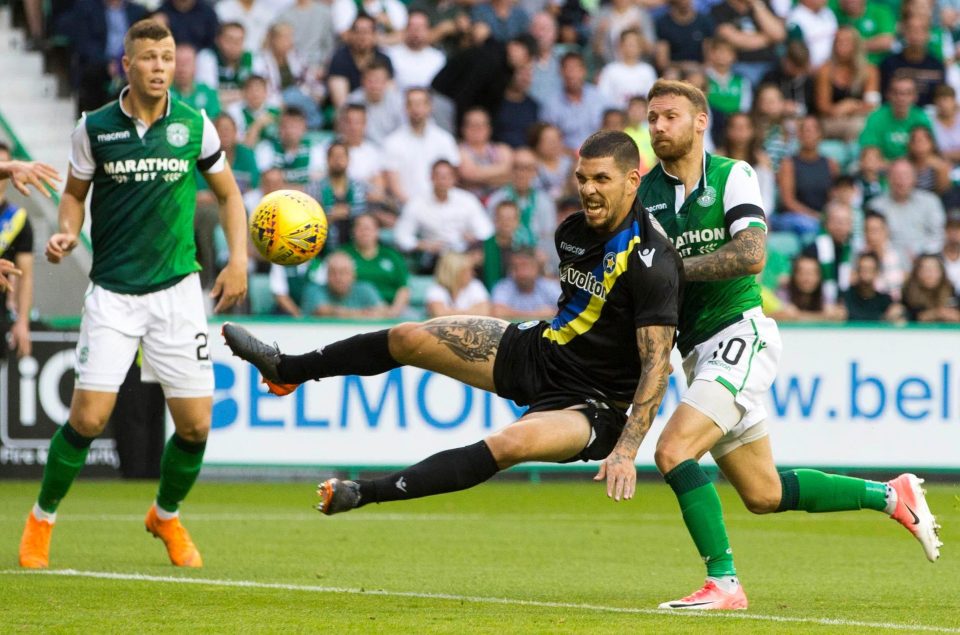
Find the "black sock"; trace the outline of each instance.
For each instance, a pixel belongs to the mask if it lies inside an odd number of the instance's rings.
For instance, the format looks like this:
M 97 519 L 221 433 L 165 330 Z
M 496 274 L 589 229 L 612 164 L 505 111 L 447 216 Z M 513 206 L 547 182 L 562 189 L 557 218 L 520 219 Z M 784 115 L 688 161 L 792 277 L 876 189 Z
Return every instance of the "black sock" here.
M 359 375 L 364 376 L 377 375 L 402 366 L 390 355 L 388 341 L 389 329 L 355 336 L 327 345 L 319 350 L 300 355 L 282 355 L 278 368 L 279 377 L 285 382 L 295 384 L 310 380 L 333 376 Z
M 382 502 L 411 499 L 466 489 L 486 481 L 500 470 L 488 446 L 483 440 L 473 445 L 444 451 L 431 456 L 421 462 L 385 477 L 376 479 L 359 481 L 361 495 L 360 506 L 374 502 Z

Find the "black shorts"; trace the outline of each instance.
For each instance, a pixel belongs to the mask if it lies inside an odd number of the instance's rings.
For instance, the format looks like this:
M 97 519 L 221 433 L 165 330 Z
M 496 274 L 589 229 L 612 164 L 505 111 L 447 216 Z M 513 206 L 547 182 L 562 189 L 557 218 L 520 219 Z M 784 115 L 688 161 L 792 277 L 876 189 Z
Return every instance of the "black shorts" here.
M 522 406 L 529 406 L 524 415 L 535 412 L 569 409 L 583 410 L 592 428 L 590 440 L 581 452 L 561 462 L 601 460 L 609 455 L 620 436 L 626 421 L 625 409 L 611 401 L 592 395 L 575 392 L 558 384 L 555 377 L 547 370 L 542 348 L 542 334 L 545 324 L 541 322 L 525 322 L 521 324 L 509 324 L 500 341 L 494 365 L 494 384 L 498 395 L 511 400 Z

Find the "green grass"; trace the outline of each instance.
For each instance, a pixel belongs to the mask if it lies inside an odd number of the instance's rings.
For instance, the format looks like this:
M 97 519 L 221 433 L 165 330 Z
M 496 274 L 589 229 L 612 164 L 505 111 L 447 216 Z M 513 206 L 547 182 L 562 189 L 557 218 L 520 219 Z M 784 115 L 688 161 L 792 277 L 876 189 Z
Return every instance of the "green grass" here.
M 586 482 L 541 483 L 496 482 L 459 494 L 371 507 L 327 519 L 311 510 L 311 485 L 199 483 L 185 507 L 183 517 L 205 558 L 204 569 L 184 571 L 169 566 L 162 545 L 143 531 L 142 518 L 155 490 L 152 483 L 79 481 L 62 506 L 52 548 L 52 569 L 211 580 L 201 585 L 151 579 L 109 579 L 16 573 L 16 551 L 23 520 L 38 490 L 35 482 L 0 482 L 0 632 L 197 632 L 460 633 L 553 632 L 666 633 L 846 633 L 914 631 L 921 625 L 960 632 L 960 503 L 958 486 L 931 486 L 928 500 L 942 521 L 946 547 L 939 563 L 928 564 L 915 540 L 895 523 L 872 511 L 817 515 L 798 513 L 759 517 L 748 514 L 727 485 L 720 486 L 739 571 L 752 604 L 749 611 L 735 615 L 664 615 L 651 610 L 660 602 L 687 594 L 702 582 L 703 570 L 666 485 L 643 483 L 635 500 L 617 505 L 605 499 L 601 486 Z M 239 588 L 223 581 L 251 581 L 311 588 Z M 503 598 L 510 602 L 479 601 L 475 598 Z

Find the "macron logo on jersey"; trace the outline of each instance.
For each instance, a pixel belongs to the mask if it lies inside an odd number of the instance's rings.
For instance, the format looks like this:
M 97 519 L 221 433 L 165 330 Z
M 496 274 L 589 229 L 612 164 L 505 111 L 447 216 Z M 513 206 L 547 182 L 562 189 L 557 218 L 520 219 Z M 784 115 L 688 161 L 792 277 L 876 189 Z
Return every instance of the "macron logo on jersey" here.
M 560 248 L 565 251 L 572 253 L 578 256 L 585 254 L 585 248 L 576 246 L 568 243 L 564 241 L 561 241 Z
M 663 209 L 667 209 L 668 205 L 667 203 L 658 203 L 658 204 L 647 206 L 647 210 L 650 212 L 658 211 Z
M 98 134 L 96 140 L 99 142 L 113 142 L 113 141 L 129 139 L 131 135 L 129 130 Z
M 649 269 L 652 265 L 653 258 L 655 254 L 655 248 L 649 248 L 645 249 L 638 249 L 638 256 L 644 265 Z

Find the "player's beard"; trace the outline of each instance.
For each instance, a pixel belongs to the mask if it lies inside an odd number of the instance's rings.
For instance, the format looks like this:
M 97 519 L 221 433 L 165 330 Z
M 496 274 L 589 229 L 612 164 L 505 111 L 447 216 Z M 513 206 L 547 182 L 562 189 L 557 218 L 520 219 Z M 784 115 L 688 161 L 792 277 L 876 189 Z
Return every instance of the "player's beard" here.
M 685 135 L 676 139 L 672 139 L 665 137 L 654 139 L 652 145 L 655 153 L 658 158 L 663 161 L 670 162 L 678 160 L 687 155 L 692 150 L 694 142 L 694 131 L 692 125 Z M 661 139 L 665 140 L 665 143 L 658 143 Z

